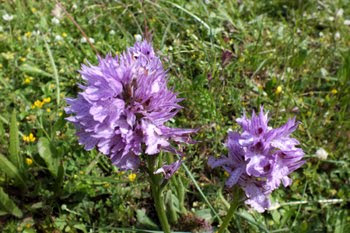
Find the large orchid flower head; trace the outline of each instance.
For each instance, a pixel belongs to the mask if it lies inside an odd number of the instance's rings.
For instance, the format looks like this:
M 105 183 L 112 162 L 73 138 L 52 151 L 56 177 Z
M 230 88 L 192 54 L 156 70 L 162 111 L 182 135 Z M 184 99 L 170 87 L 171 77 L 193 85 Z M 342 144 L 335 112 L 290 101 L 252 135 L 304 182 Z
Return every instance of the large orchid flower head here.
M 108 55 L 104 58 L 99 57 L 98 65 L 82 65 L 80 72 L 85 83 L 80 85 L 81 91 L 75 99 L 67 98 L 68 107 L 66 109 L 67 114 L 72 114 L 66 119 L 75 125 L 80 144 L 87 150 L 95 148 L 100 152 L 108 156 L 114 165 L 123 170 L 129 169 L 134 170 L 139 167 L 142 153 L 146 156 L 155 156 L 162 150 L 178 153 L 173 143 L 191 143 L 189 135 L 196 130 L 172 128 L 165 124 L 174 117 L 181 108 L 179 104 L 181 100 L 174 92 L 167 87 L 167 75 L 159 58 L 155 53 L 150 42 L 144 41 L 137 43 L 119 56 Z M 164 171 L 167 179 L 178 169 L 181 159 L 173 164 L 164 166 L 160 172 Z

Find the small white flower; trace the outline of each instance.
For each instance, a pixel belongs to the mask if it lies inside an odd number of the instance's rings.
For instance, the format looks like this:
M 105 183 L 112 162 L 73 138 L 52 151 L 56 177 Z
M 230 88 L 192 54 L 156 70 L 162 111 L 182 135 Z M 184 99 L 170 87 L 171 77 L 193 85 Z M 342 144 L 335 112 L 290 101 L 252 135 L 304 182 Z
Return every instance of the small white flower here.
M 135 34 L 134 37 L 137 42 L 140 42 L 142 40 L 142 36 L 139 34 Z
M 319 32 L 319 37 L 323 37 L 324 35 L 324 33 L 323 32 Z
M 334 36 L 336 40 L 337 39 L 340 39 L 341 36 L 339 32 L 336 32 Z
M 329 16 L 331 17 L 328 17 L 329 22 L 330 21 L 334 21 L 334 17 L 333 16 Z
M 35 29 L 32 33 L 32 35 L 36 35 L 37 36 L 41 34 L 42 33 L 38 30 L 35 31 Z
M 77 9 L 78 8 L 76 4 L 73 4 L 72 8 L 75 9 Z
M 336 14 L 337 17 L 342 17 L 344 12 L 344 10 L 342 8 L 338 10 Z
M 110 30 L 109 34 L 111 35 L 115 35 L 116 34 L 114 30 Z
M 87 41 L 85 37 L 82 37 L 80 41 L 82 43 L 87 43 Z M 89 41 L 93 44 L 95 41 L 93 38 L 89 38 Z
M 344 25 L 349 26 L 350 26 L 350 20 L 344 20 Z
M 64 39 L 60 36 L 60 35 L 56 35 L 55 37 L 55 41 L 60 41 Z
M 53 24 L 58 25 L 60 22 L 58 18 L 54 17 L 53 17 L 51 21 Z
M 5 13 L 2 18 L 4 19 L 2 20 L 8 21 L 12 21 L 14 17 L 13 15 L 8 15 L 10 14 Z
M 328 156 L 328 152 L 324 149 L 323 148 L 319 148 L 316 152 L 316 157 L 320 159 L 321 160 L 326 160 Z

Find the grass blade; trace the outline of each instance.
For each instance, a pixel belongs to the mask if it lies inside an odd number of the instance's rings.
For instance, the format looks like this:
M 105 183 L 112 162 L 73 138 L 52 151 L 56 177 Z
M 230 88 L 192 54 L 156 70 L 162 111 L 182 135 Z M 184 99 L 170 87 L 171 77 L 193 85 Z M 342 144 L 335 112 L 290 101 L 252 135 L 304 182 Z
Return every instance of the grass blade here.
M 49 58 L 53 71 L 53 76 L 55 80 L 56 84 L 56 99 L 57 107 L 59 107 L 60 101 L 60 85 L 58 73 L 51 50 L 46 40 L 44 40 L 45 46 L 46 49 L 48 54 Z
M 198 184 L 190 171 L 187 166 L 183 163 L 182 164 L 186 172 L 194 184 L 196 188 L 202 197 L 203 199 L 214 214 L 214 218 L 215 217 L 219 220 L 220 224 L 222 221 L 220 217 L 213 207 L 210 203 L 209 201 L 203 192 Z
M 203 25 L 208 31 L 210 35 L 212 31 L 210 27 L 210 26 L 197 16 L 191 12 L 177 4 L 170 1 L 164 1 L 166 2 L 181 10 L 192 17 L 197 21 Z
M 1 171 L 7 175 L 9 177 L 14 179 L 19 182 L 24 186 L 25 186 L 25 183 L 20 172 L 15 165 L 8 160 L 4 155 L 0 154 L 0 171 Z
M 9 197 L 0 186 L 0 208 L 8 213 L 13 215 L 19 218 L 21 218 L 23 215 L 22 211 L 21 211 L 15 203 Z
M 24 169 L 23 168 L 23 161 L 19 154 L 19 142 L 18 129 L 16 115 L 16 111 L 14 110 L 11 117 L 10 128 L 10 133 L 9 152 L 9 158 L 12 163 L 20 170 Z

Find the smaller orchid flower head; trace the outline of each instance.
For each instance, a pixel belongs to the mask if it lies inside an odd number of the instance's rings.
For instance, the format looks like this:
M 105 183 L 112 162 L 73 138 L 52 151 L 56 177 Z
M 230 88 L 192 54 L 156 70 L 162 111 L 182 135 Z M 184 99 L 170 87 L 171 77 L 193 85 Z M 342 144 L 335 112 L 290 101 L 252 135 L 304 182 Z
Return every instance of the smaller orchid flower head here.
M 230 175 L 226 183 L 229 188 L 237 184 L 243 189 L 247 198 L 245 202 L 250 205 L 259 212 L 263 212 L 270 207 L 269 195 L 282 184 L 287 188 L 292 182 L 288 175 L 297 169 L 306 162 L 302 159 L 304 155 L 303 149 L 296 147 L 300 144 L 297 139 L 290 137 L 291 133 L 297 129 L 298 124 L 294 118 L 288 120 L 286 124 L 278 128 L 274 129 L 268 126 L 268 114 L 264 112 L 263 107 L 261 107 L 260 112 L 257 116 L 253 111 L 251 119 L 247 118 L 245 114 L 236 120 L 242 129 L 242 133 L 234 132 L 229 132 L 226 146 L 229 152 L 227 156 L 223 156 L 218 159 L 210 157 L 208 163 L 211 168 L 222 166 Z
M 181 107 L 178 103 L 182 100 L 172 90 L 168 89 L 166 73 L 159 58 L 150 43 L 146 41 L 142 41 L 129 48 L 119 56 L 108 55 L 104 58 L 99 57 L 99 65 L 83 65 L 80 72 L 83 79 L 83 84 L 79 86 L 81 90 L 75 99 L 67 98 L 68 105 L 66 112 L 72 115 L 66 119 L 75 125 L 80 144 L 87 150 L 96 149 L 110 158 L 113 164 L 122 170 L 135 170 L 139 167 L 141 160 L 141 155 L 150 156 L 155 156 L 161 151 L 167 151 L 179 153 L 174 144 L 179 143 L 192 143 L 189 135 L 196 131 L 191 129 L 180 129 L 168 127 L 166 123 L 177 114 Z M 166 165 L 158 171 L 164 173 L 167 179 L 180 167 L 182 159 L 170 165 Z

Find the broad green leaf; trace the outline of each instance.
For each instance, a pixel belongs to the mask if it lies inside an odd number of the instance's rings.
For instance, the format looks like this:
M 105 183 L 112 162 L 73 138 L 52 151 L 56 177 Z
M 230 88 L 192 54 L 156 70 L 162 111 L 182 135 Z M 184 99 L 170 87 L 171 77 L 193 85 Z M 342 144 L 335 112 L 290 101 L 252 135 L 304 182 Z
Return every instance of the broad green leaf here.
M 18 128 L 17 123 L 16 114 L 15 110 L 14 110 L 11 117 L 10 128 L 10 133 L 9 154 L 10 154 L 9 158 L 12 163 L 20 170 L 22 170 L 23 166 L 23 160 L 21 156 L 19 154 L 19 143 Z
M 51 173 L 52 175 L 56 177 L 57 175 L 58 168 L 56 159 L 52 153 L 50 146 L 50 143 L 48 139 L 44 137 L 41 137 L 38 142 L 38 151 L 40 156 L 45 162 L 48 169 Z
M 58 167 L 57 174 L 57 175 L 55 183 L 55 195 L 58 196 L 61 194 L 62 190 L 62 188 L 64 177 L 65 172 L 64 167 L 62 161 Z
M 21 218 L 23 215 L 22 211 L 17 207 L 17 206 L 9 197 L 4 191 L 1 186 L 0 188 L 0 209 L 19 218 Z
M 195 212 L 195 215 L 201 218 L 210 223 L 212 223 L 213 218 L 211 210 L 208 208 L 206 209 L 202 209 Z
M 159 229 L 157 225 L 147 216 L 145 210 L 143 209 L 139 210 L 136 210 L 136 215 L 138 223 L 143 226 L 149 229 L 155 230 Z
M 87 232 L 86 228 L 84 224 L 75 224 L 73 227 L 76 229 L 80 230 L 85 233 L 87 233 Z
M 62 114 L 57 121 L 55 121 L 53 128 L 53 133 L 56 133 L 56 131 L 63 131 L 61 130 L 65 127 L 63 126 L 68 122 L 65 120 L 65 116 L 66 115 Z
M 25 186 L 25 183 L 23 179 L 19 170 L 14 166 L 12 162 L 7 159 L 4 155 L 0 154 L 0 171 L 1 171 L 7 175 L 9 177 L 14 179 L 19 182 L 24 186 Z
M 262 231 L 260 232 L 264 232 L 268 233 L 269 231 L 263 223 L 261 223 L 257 222 L 251 214 L 244 210 L 242 210 L 239 212 L 234 213 L 241 218 L 242 218 L 250 224 L 255 226 L 259 228 Z
M 20 69 L 22 72 L 34 75 L 40 75 L 48 77 L 52 77 L 52 75 L 44 71 L 33 65 L 30 65 L 25 63 L 20 66 Z

